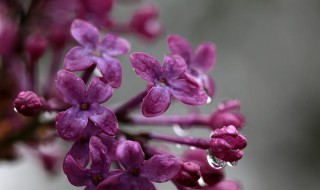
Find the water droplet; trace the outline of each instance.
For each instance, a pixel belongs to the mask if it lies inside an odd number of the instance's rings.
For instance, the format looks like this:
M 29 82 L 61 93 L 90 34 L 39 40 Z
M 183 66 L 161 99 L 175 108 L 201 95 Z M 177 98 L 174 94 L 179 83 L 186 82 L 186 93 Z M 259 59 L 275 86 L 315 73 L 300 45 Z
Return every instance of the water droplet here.
M 225 167 L 227 163 L 224 161 L 219 159 L 212 155 L 211 151 L 209 149 L 207 152 L 207 160 L 210 166 L 215 169 L 221 169 Z
M 232 162 L 227 162 L 227 165 L 231 167 L 234 167 L 239 163 L 236 161 Z
M 174 132 L 179 136 L 186 136 L 190 135 L 191 130 L 190 127 L 182 127 L 179 125 L 175 124 L 174 126 L 173 124 L 173 128 L 172 126 Z
M 18 111 L 14 106 L 14 110 L 17 114 L 18 112 Z
M 202 177 L 200 177 L 198 181 L 198 182 L 201 187 L 205 187 L 207 185 Z
M 207 102 L 205 103 L 210 104 L 212 100 L 212 98 L 208 96 L 207 101 Z

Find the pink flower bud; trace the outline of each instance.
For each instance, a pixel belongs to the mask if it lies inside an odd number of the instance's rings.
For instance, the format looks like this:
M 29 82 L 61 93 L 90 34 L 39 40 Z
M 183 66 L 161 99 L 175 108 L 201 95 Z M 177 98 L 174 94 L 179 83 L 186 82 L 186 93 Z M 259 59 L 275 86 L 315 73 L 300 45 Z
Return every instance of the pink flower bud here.
M 184 186 L 189 187 L 193 187 L 197 185 L 197 181 L 198 181 L 201 175 L 200 170 L 200 166 L 196 164 L 193 162 L 184 162 L 180 171 L 177 175 L 175 179 L 177 180 L 177 182 Z
M 19 93 L 17 97 L 14 101 L 14 106 L 15 110 L 25 116 L 33 116 L 37 114 L 41 111 L 42 107 L 41 99 L 35 93 L 31 91 L 23 91 Z
M 43 56 L 47 47 L 47 40 L 41 36 L 39 35 L 34 34 L 32 35 L 31 35 L 27 38 L 25 43 L 25 47 L 31 58 L 31 59 L 36 60 Z
M 247 146 L 247 142 L 246 138 L 242 135 L 240 134 L 234 126 L 227 126 L 229 127 L 224 127 L 220 129 L 216 129 L 213 134 L 211 138 L 210 147 L 213 157 L 214 156 L 221 160 L 228 162 L 232 162 L 237 161 L 241 159 L 243 155 L 243 153 L 242 149 L 243 149 Z
M 159 11 L 157 7 L 153 5 L 148 4 L 148 5 L 141 6 L 140 8 L 136 10 L 130 22 L 130 26 L 138 33 L 147 38 L 152 39 L 156 38 L 157 37 L 162 34 L 163 30 L 163 26 L 161 24 L 158 20 L 158 17 Z

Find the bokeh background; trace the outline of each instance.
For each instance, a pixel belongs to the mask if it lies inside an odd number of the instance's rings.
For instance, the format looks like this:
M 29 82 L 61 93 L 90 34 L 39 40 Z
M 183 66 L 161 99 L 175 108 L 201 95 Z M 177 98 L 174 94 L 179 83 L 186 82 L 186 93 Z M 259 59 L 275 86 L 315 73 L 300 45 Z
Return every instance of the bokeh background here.
M 194 46 L 204 41 L 213 41 L 218 47 L 218 58 L 217 63 L 211 75 L 215 78 L 217 85 L 217 94 L 212 104 L 203 107 L 203 111 L 207 113 L 214 109 L 219 101 L 229 98 L 236 98 L 242 101 L 242 112 L 246 115 L 248 123 L 243 133 L 247 136 L 249 144 L 245 151 L 245 156 L 236 168 L 227 168 L 227 177 L 241 182 L 245 190 L 268 190 L 272 189 L 291 190 L 315 190 L 320 189 L 320 142 L 320 129 L 319 125 L 320 111 L 320 23 L 320 0 L 232 0 L 228 1 L 218 0 L 157 0 L 156 2 L 161 8 L 161 20 L 165 24 L 167 32 L 178 34 L 188 39 Z M 12 163 L 0 162 L 0 190 L 30 189 L 34 190 L 79 189 L 71 186 L 67 181 L 63 173 L 56 176 L 51 176 L 45 173 L 37 162 L 29 156 Z M 145 82 L 139 79 L 132 70 L 127 57 L 122 59 L 124 67 L 124 79 L 122 88 L 116 91 L 116 95 L 112 99 L 111 103 L 122 101 L 135 94 L 144 87 Z M 157 43 L 146 43 L 129 36 L 132 43 L 133 51 L 144 51 L 162 60 L 164 54 L 168 52 L 164 35 Z M 117 15 L 121 18 L 124 14 L 129 14 L 127 9 L 122 6 L 118 6 L 119 11 Z M 171 185 L 165 186 L 161 185 L 161 189 L 173 189 Z M 179 112 L 181 108 L 177 107 L 169 112 Z M 199 136 L 206 133 L 202 131 L 196 132 Z M 172 130 L 163 128 L 159 130 Z

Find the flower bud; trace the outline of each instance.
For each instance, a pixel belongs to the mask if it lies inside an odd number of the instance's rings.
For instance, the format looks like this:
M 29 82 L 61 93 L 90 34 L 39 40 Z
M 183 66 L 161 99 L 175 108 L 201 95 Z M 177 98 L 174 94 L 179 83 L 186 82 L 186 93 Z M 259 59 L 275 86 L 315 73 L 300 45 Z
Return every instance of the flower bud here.
M 193 162 L 186 162 L 182 164 L 182 167 L 180 171 L 175 178 L 178 183 L 184 186 L 189 187 L 193 187 L 197 185 L 197 181 L 199 180 L 201 175 L 200 170 L 200 166 L 196 164 Z
M 247 141 L 245 137 L 239 133 L 235 127 L 230 125 L 230 126 L 215 130 L 213 135 L 211 136 L 210 147 L 212 154 L 219 159 L 228 162 L 232 162 L 237 161 L 241 159 L 243 155 L 243 153 L 242 149 L 244 149 L 247 145 Z
M 35 93 L 31 91 L 23 91 L 19 93 L 17 97 L 14 101 L 14 106 L 15 110 L 25 116 L 33 116 L 37 114 L 41 111 L 42 107 L 41 99 Z
M 31 35 L 26 39 L 25 46 L 25 47 L 30 56 L 32 60 L 36 60 L 43 56 L 47 47 L 47 40 L 41 36 L 39 35 L 33 34 L 35 35 Z
M 137 9 L 132 17 L 131 21 L 130 22 L 130 26 L 143 36 L 150 39 L 153 39 L 159 36 L 163 31 L 163 27 L 158 20 L 158 17 L 159 11 L 157 7 L 153 5 L 144 5 Z
M 245 123 L 245 116 L 238 112 L 235 112 L 240 109 L 240 102 L 236 100 L 228 100 L 230 101 L 226 101 L 219 104 L 219 109 L 216 111 L 211 115 L 210 124 L 212 129 L 218 129 L 223 127 L 226 126 L 232 125 L 238 129 L 240 129 L 244 127 Z

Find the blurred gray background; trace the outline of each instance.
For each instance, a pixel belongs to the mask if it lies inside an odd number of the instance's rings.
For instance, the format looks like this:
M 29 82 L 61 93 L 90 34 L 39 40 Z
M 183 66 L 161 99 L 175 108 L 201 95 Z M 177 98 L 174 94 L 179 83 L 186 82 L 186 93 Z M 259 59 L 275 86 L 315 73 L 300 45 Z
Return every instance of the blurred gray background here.
M 208 113 L 215 108 L 219 101 L 229 98 L 236 98 L 242 101 L 242 112 L 246 115 L 248 123 L 243 133 L 247 136 L 249 144 L 245 151 L 245 156 L 236 168 L 227 168 L 227 178 L 236 179 L 241 182 L 245 190 L 269 190 L 273 189 L 290 190 L 315 190 L 320 189 L 320 150 L 319 146 L 320 132 L 319 122 L 320 114 L 320 86 L 319 82 L 320 62 L 320 0 L 226 0 L 159 0 L 155 2 L 161 7 L 161 18 L 166 27 L 167 32 L 178 34 L 188 39 L 195 47 L 202 41 L 213 41 L 218 47 L 218 58 L 216 66 L 211 74 L 217 82 L 217 94 L 212 104 L 203 107 L 203 112 Z M 0 163 L 0 190 L 32 189 L 36 190 L 77 189 L 68 184 L 63 173 L 53 178 L 48 176 L 32 158 L 27 157 L 18 162 L 9 164 Z M 114 96 L 109 104 L 125 100 L 144 88 L 145 82 L 138 78 L 132 70 L 126 55 L 122 60 L 124 67 L 124 79 L 122 88 L 116 91 Z M 162 60 L 164 54 L 169 52 L 166 46 L 165 36 L 156 43 L 149 44 L 128 36 L 132 43 L 133 51 L 144 51 Z M 161 189 L 173 189 L 171 185 L 161 187 Z M 127 11 L 120 5 L 119 10 Z

